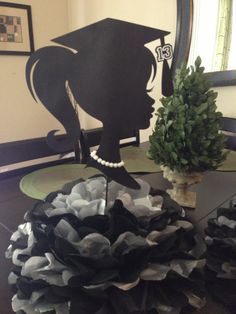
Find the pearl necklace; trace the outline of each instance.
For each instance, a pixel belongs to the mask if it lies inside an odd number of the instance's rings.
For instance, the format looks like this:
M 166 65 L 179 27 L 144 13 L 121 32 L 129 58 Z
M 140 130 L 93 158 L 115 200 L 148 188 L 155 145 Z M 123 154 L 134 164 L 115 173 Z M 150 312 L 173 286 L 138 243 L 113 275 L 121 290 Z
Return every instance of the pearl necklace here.
M 104 160 L 97 155 L 97 151 L 95 150 L 90 153 L 91 158 L 92 158 L 96 161 L 102 165 L 112 168 L 120 168 L 124 166 L 124 161 L 122 161 L 118 163 L 109 162 Z

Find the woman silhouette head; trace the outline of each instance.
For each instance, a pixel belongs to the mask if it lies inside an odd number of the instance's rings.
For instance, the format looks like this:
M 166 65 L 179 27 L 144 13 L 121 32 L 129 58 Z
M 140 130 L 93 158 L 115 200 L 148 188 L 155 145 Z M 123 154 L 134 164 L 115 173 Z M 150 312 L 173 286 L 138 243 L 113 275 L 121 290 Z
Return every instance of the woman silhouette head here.
M 26 71 L 27 82 L 32 95 L 36 95 L 43 104 L 64 126 L 68 135 L 68 140 L 64 143 L 56 144 L 53 135 L 55 131 L 49 132 L 48 139 L 50 145 L 61 151 L 71 147 L 71 141 L 75 142 L 79 139 L 80 133 L 79 121 L 71 104 L 66 89 L 67 84 L 77 103 L 89 114 L 102 122 L 104 130 L 102 138 L 97 154 L 102 160 L 115 164 L 115 167 L 109 167 L 92 158 L 89 164 L 99 169 L 113 180 L 132 188 L 139 188 L 138 184 L 129 176 L 124 167 L 116 166 L 120 162 L 119 145 L 119 140 L 121 133 L 124 129 L 144 129 L 149 127 L 153 109 L 154 100 L 148 96 L 147 85 L 152 72 L 154 79 L 156 72 L 156 61 L 152 53 L 144 45 L 159 38 L 163 39 L 168 32 L 118 20 L 108 18 L 60 37 L 52 40 L 63 46 L 52 46 L 39 49 L 30 58 L 27 64 Z

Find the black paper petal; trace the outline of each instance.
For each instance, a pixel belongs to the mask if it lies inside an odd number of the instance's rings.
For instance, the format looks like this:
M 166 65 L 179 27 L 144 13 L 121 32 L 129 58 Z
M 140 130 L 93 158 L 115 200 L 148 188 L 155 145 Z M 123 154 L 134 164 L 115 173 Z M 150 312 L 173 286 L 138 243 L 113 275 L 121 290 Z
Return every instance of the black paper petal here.
M 170 198 L 168 194 L 162 191 L 151 191 L 152 195 L 161 196 L 162 201 L 162 208 L 152 207 L 151 199 L 148 195 L 150 188 L 140 182 L 141 188 L 140 195 L 137 191 L 133 194 L 135 198 L 127 197 L 130 202 L 126 207 L 120 199 L 115 199 L 117 195 L 124 193 L 129 193 L 129 189 L 119 193 L 119 189 L 112 181 L 114 200 L 109 200 L 109 205 L 106 209 L 104 203 L 105 192 L 104 179 L 98 177 L 80 182 L 70 188 L 69 195 L 61 191 L 50 195 L 45 201 L 38 202 L 32 210 L 25 215 L 26 223 L 19 226 L 17 231 L 13 234 L 6 256 L 11 259 L 16 266 L 9 277 L 9 282 L 16 290 L 12 305 L 15 312 L 23 311 L 27 314 L 34 310 L 45 311 L 55 314 L 60 311 L 66 314 L 80 313 L 93 314 L 140 314 L 147 313 L 151 314 L 160 313 L 180 313 L 183 309 L 200 308 L 204 305 L 204 283 L 202 271 L 204 264 L 204 243 L 197 236 L 193 226 L 185 217 L 183 209 Z M 146 214 L 140 216 L 139 211 Z M 99 188 L 90 189 L 95 186 Z
M 205 231 L 206 235 L 205 239 L 207 246 L 207 256 L 206 279 L 206 284 L 210 294 L 225 305 L 229 309 L 230 313 L 235 313 L 236 305 L 236 208 L 219 208 L 217 211 L 217 217 L 213 219 L 212 218 L 208 220 L 208 225 Z

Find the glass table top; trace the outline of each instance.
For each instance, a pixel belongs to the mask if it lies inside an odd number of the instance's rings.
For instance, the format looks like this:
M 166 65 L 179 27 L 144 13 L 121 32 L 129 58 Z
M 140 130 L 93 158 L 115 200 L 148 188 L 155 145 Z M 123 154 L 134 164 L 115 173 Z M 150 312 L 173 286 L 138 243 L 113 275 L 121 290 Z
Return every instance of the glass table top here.
M 236 193 L 229 197 L 221 203 L 201 217 L 195 222 L 196 227 L 203 233 L 204 233 L 204 229 L 207 227 L 207 223 L 209 219 L 218 217 L 217 216 L 217 211 L 220 209 L 230 209 L 235 208 L 236 211 Z M 191 218 L 191 215 L 190 216 Z

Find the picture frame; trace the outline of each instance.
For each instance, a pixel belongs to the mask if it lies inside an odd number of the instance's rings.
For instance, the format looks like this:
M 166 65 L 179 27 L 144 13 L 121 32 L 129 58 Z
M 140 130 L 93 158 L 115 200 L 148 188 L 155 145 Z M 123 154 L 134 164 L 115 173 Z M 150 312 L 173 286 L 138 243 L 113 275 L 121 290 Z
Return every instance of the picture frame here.
M 32 23 L 31 6 L 13 3 L 4 2 L 0 1 L 0 55 L 30 55 L 34 50 L 33 30 Z

